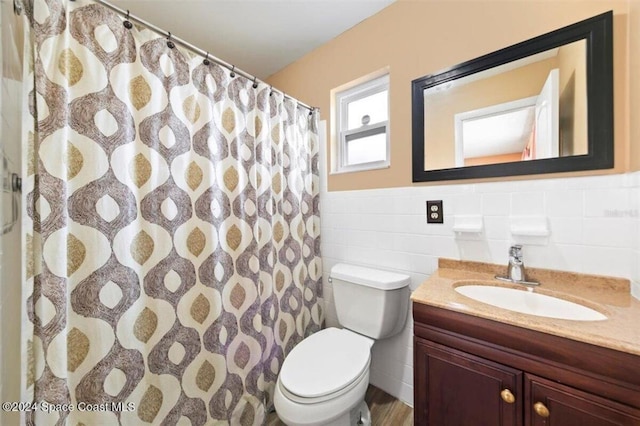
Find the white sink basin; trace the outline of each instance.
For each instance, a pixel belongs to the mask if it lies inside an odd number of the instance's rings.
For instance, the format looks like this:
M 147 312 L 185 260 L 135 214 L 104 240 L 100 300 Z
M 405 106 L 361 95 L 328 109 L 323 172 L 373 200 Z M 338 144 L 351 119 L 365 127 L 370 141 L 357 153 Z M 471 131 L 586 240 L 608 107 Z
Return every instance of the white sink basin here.
M 607 320 L 606 316 L 599 312 L 579 304 L 554 297 L 525 290 L 487 285 L 460 285 L 455 288 L 456 292 L 480 302 L 501 308 L 521 313 L 543 317 L 579 321 L 596 321 Z

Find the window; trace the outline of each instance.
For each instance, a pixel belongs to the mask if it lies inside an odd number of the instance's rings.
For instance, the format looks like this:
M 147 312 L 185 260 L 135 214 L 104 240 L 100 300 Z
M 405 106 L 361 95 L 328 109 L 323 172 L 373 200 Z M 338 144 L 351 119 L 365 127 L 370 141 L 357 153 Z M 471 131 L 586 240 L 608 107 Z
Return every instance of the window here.
M 334 172 L 344 172 L 368 170 L 389 167 L 389 136 L 388 132 L 389 122 L 389 76 L 388 74 L 336 93 L 336 117 L 337 141 Z

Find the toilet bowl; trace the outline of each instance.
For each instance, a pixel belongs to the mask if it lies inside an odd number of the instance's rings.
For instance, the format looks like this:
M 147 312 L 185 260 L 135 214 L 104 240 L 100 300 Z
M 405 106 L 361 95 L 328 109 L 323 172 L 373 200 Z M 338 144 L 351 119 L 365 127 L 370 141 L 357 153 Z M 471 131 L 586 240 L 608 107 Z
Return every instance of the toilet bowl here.
M 371 349 L 375 340 L 389 337 L 399 332 L 404 325 L 408 310 L 409 294 L 408 286 L 410 278 L 405 275 L 345 264 L 336 264 L 331 271 L 335 303 L 339 323 L 346 328 L 327 328 L 307 337 L 294 347 L 286 357 L 279 374 L 274 394 L 274 404 L 279 418 L 289 426 L 346 426 L 358 423 L 369 425 L 370 414 L 364 398 L 369 382 L 369 370 L 371 359 Z
M 292 350 L 285 360 L 277 382 L 274 398 L 278 417 L 289 426 L 341 425 L 349 425 L 350 411 L 357 407 L 363 400 L 369 381 L 370 349 L 374 340 L 348 330 L 333 328 L 327 328 L 305 339 Z

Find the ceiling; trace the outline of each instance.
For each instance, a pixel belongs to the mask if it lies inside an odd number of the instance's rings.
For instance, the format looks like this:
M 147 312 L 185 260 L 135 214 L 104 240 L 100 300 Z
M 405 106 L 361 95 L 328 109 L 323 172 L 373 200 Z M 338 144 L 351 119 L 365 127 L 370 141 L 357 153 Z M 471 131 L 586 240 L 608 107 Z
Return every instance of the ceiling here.
M 113 4 L 154 25 L 170 32 L 174 35 L 261 79 L 269 76 L 391 4 L 394 0 L 178 0 L 107 0 Z

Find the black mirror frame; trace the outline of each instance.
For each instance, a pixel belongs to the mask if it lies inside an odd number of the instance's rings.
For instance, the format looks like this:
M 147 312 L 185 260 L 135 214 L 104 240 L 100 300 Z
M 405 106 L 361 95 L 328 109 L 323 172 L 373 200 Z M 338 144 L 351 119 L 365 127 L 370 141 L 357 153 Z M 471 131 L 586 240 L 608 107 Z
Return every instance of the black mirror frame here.
M 412 174 L 413 182 L 421 182 L 536 174 L 613 168 L 614 161 L 613 108 L 613 11 L 605 13 L 460 64 L 438 73 L 412 80 Z M 425 137 L 424 114 L 425 110 L 424 97 L 425 89 L 454 80 L 566 44 L 582 40 L 586 40 L 587 55 L 588 143 L 588 154 L 584 155 L 532 160 L 528 161 L 432 170 L 424 170 L 425 149 L 424 142 Z

